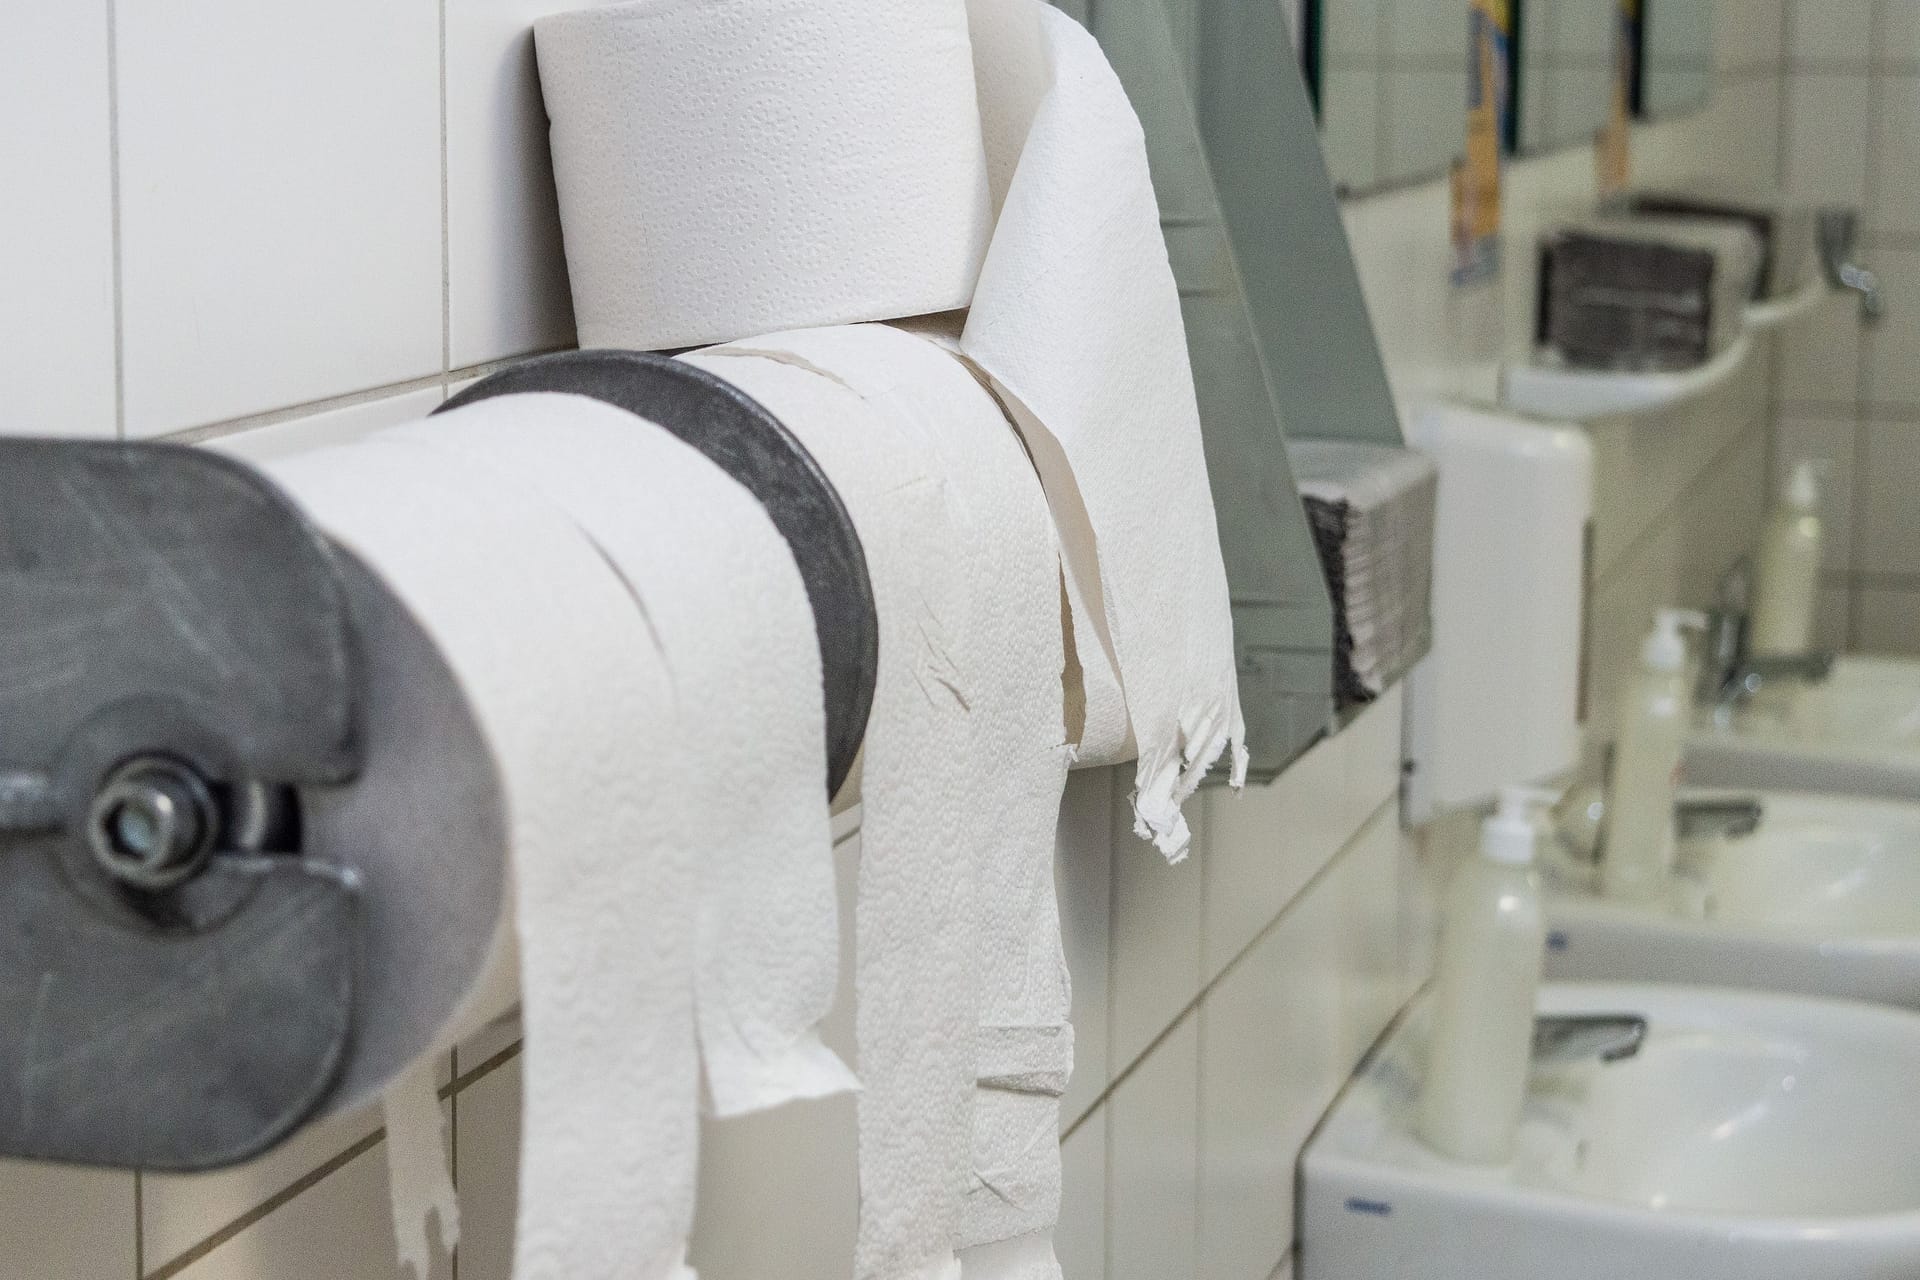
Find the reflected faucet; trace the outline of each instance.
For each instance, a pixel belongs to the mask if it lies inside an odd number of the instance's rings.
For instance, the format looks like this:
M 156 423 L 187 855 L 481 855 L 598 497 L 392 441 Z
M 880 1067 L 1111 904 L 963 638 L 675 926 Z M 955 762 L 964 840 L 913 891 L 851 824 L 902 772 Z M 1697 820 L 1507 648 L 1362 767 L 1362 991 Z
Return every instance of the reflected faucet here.
M 1875 324 L 1884 316 L 1885 304 L 1877 275 L 1857 263 L 1860 217 L 1858 210 L 1848 207 L 1827 207 L 1817 213 L 1817 234 L 1822 268 L 1833 287 L 1859 295 L 1861 317 L 1868 324 Z
M 1716 606 L 1707 612 L 1708 623 L 1707 640 L 1696 690 L 1696 699 L 1700 706 L 1712 708 L 1722 720 L 1747 704 L 1770 683 L 1821 683 L 1830 676 L 1836 657 L 1830 650 L 1786 655 L 1756 655 L 1750 652 L 1749 641 L 1751 563 L 1743 556 L 1720 582 Z
M 1536 1018 L 1532 1044 L 1533 1060 L 1536 1066 L 1551 1066 L 1595 1058 L 1604 1063 L 1613 1063 L 1637 1056 L 1646 1039 L 1649 1024 L 1644 1016 L 1623 1015 L 1543 1015 Z

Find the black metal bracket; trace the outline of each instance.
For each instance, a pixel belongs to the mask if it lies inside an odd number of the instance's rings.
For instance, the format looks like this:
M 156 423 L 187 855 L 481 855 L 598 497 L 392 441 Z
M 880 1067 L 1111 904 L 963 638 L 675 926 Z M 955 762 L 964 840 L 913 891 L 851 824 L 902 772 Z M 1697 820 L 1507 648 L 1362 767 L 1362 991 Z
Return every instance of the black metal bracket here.
M 502 395 L 542 392 L 576 393 L 621 408 L 661 427 L 704 454 L 757 497 L 792 550 L 814 614 L 822 665 L 827 726 L 829 795 L 837 793 L 850 772 L 864 738 L 878 666 L 878 623 L 864 553 L 850 516 L 828 478 L 797 438 L 771 413 L 729 383 L 687 363 L 654 354 L 615 350 L 586 350 L 536 357 L 502 368 L 448 400 L 439 413 Z
M 352 1035 L 359 888 L 351 869 L 300 856 L 292 788 L 343 785 L 358 773 L 354 643 L 332 549 L 275 489 L 241 465 L 207 452 L 178 446 L 0 440 L 0 891 L 0 1155 L 158 1169 L 198 1169 L 236 1162 L 267 1147 L 316 1110 L 339 1075 Z

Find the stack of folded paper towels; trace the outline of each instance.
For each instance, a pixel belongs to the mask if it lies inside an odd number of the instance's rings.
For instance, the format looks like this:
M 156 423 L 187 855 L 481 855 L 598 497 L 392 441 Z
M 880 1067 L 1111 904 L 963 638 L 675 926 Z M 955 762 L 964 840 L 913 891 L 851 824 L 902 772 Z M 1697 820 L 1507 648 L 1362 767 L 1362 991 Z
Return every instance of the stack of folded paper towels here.
M 858 1185 L 858 1216 L 831 1271 L 865 1280 L 954 1277 L 993 1245 L 997 1274 L 1058 1275 L 1049 1236 L 1059 1205 L 1058 1109 L 1074 1053 L 1051 855 L 1068 769 L 1134 760 L 1136 831 L 1176 861 L 1189 842 L 1180 806 L 1210 769 L 1245 768 L 1228 601 L 1181 318 L 1135 114 L 1094 39 L 1042 0 L 636 0 L 547 17 L 534 27 L 580 345 L 673 352 L 770 410 L 815 458 L 850 513 L 866 557 L 879 628 L 878 669 L 860 763 L 838 801 L 861 809 L 836 885 L 818 638 L 793 551 L 746 487 L 663 427 L 586 395 L 507 394 L 265 467 L 362 577 L 429 643 L 362 643 L 372 682 L 435 705 L 368 725 L 369 767 L 410 772 L 415 796 L 454 789 L 467 811 L 496 813 L 504 854 L 435 864 L 448 900 L 391 906 L 368 989 L 406 1004 L 411 983 L 461 986 L 455 1010 L 413 1001 L 440 1023 L 409 1070 L 360 1091 L 386 1095 L 402 1253 L 425 1275 L 428 1209 L 450 1236 L 455 1208 L 441 1168 L 432 1051 L 518 997 L 527 1034 L 515 1275 L 536 1280 L 685 1277 L 706 1147 L 766 1110 L 847 1132 L 821 1139 L 819 1179 Z M 439 933 L 491 933 L 484 962 L 449 966 Z M 447 718 L 470 724 L 479 760 L 444 759 Z M 797 1236 L 772 1244 L 803 1277 L 821 1244 Z

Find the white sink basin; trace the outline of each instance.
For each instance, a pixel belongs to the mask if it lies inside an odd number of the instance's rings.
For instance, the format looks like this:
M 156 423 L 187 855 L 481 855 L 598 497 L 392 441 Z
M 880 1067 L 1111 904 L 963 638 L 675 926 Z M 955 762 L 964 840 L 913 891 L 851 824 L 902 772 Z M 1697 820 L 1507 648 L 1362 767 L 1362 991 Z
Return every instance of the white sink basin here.
M 1920 800 L 1920 661 L 1849 656 L 1838 661 L 1828 681 L 1791 691 L 1783 706 L 1771 705 L 1741 713 L 1730 726 L 1704 723 L 1686 747 L 1688 780 L 1702 785 L 1827 791 Z
M 1762 820 L 1754 834 L 1684 842 L 1672 895 L 1644 905 L 1606 900 L 1564 874 L 1548 885 L 1548 976 L 1568 980 L 1665 981 L 1749 987 L 1920 1007 L 1920 803 L 1761 792 Z
M 1301 1158 L 1301 1280 L 1670 1280 L 1878 1280 L 1920 1273 L 1920 1015 L 1861 1004 L 1687 987 L 1566 984 L 1543 988 L 1542 1013 L 1641 1014 L 1649 1032 L 1637 1057 L 1610 1065 L 1591 1060 L 1534 1071 L 1515 1162 L 1492 1169 L 1455 1164 L 1433 1153 L 1412 1133 L 1427 1036 L 1423 1000 L 1361 1069 Z

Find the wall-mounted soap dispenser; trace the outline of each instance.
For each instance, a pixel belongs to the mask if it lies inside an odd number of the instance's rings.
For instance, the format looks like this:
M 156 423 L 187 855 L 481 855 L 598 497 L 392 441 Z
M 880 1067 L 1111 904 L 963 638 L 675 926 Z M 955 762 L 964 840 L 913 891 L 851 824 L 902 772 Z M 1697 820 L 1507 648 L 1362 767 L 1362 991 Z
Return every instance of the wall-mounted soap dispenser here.
M 1442 811 L 1482 803 L 1515 779 L 1537 780 L 1571 768 L 1578 760 L 1587 539 L 1592 503 L 1593 452 L 1585 432 L 1471 408 L 1442 406 L 1420 415 L 1409 430 L 1413 443 L 1434 458 L 1439 474 L 1433 589 L 1433 646 L 1409 680 L 1407 817 L 1418 825 Z

